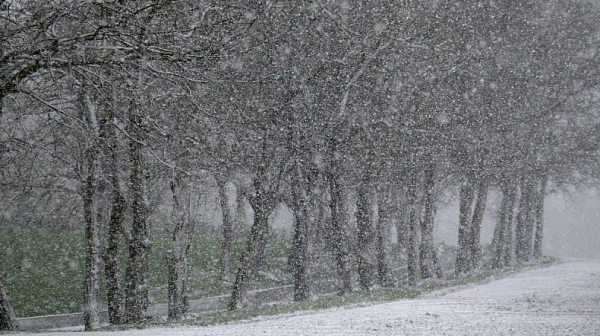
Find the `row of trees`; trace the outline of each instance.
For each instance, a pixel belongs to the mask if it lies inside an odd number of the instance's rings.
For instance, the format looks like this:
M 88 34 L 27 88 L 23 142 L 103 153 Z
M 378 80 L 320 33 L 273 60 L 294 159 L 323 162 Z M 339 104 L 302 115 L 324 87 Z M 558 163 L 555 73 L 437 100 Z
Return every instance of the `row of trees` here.
M 353 290 L 353 267 L 356 263 L 360 289 L 394 285 L 389 263 L 389 231 L 395 224 L 406 247 L 409 283 L 441 275 L 433 240 L 433 219 L 441 195 L 459 189 L 460 209 L 456 274 L 466 273 L 481 266 L 480 228 L 490 187 L 503 194 L 492 246 L 494 267 L 541 256 L 544 198 L 549 180 L 554 187 L 586 181 L 598 174 L 598 114 L 594 107 L 598 77 L 598 9 L 589 4 L 567 1 L 376 1 L 263 1 L 211 2 L 154 0 L 136 1 L 0 1 L 0 68 L 2 205 L 14 209 L 35 199 L 41 210 L 30 216 L 48 220 L 84 222 L 87 242 L 85 297 L 86 330 L 97 327 L 100 266 L 104 262 L 110 323 L 142 322 L 148 305 L 149 218 L 165 190 L 171 189 L 171 242 L 167 257 L 169 276 L 169 319 L 183 318 L 188 311 L 187 258 L 193 230 L 190 205 L 196 191 L 192 186 L 209 177 L 216 179 L 223 211 L 221 277 L 229 277 L 229 252 L 234 224 L 227 203 L 227 184 L 235 184 L 238 201 L 247 200 L 253 209 L 253 222 L 235 279 L 229 309 L 241 306 L 251 271 L 265 265 L 268 218 L 278 204 L 284 203 L 295 213 L 291 261 L 295 283 L 294 300 L 306 300 L 310 295 L 309 253 L 319 244 L 333 255 L 340 280 L 341 295 Z M 117 262 L 121 236 L 127 241 L 128 260 L 124 275 Z M 1 221 L 19 222 L 28 212 L 6 211 Z

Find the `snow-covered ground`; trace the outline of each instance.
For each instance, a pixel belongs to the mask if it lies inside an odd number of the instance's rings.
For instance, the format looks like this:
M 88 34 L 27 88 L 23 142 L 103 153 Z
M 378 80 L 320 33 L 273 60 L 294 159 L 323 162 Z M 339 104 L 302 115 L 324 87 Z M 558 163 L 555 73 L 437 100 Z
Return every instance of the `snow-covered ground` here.
M 225 325 L 208 327 L 184 327 L 169 329 L 134 330 L 119 332 L 91 332 L 84 335 L 142 335 L 146 336 L 163 335 L 189 336 L 194 335 L 600 335 L 600 260 L 569 260 L 550 267 L 531 270 L 494 281 L 454 291 L 437 292 L 415 300 L 406 300 L 357 308 L 328 310 L 323 312 L 307 312 L 300 314 L 265 318 Z M 82 335 L 78 333 L 63 333 L 57 334 L 46 333 L 36 335 Z

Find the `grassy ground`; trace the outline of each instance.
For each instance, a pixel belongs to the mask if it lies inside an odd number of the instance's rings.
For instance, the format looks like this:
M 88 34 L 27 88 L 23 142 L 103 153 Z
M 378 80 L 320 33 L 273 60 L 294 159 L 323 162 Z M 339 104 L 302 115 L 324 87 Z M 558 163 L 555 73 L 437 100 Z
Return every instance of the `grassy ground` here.
M 1 228 L 0 233 L 0 272 L 3 276 L 5 287 L 12 300 L 13 306 L 18 317 L 51 314 L 55 314 L 80 311 L 83 294 L 83 277 L 85 249 L 82 231 L 66 233 L 61 231 Z
M 424 282 L 416 286 L 405 286 L 398 288 L 379 288 L 369 291 L 358 291 L 346 296 L 327 295 L 302 302 L 292 302 L 243 308 L 235 311 L 216 311 L 204 313 L 192 318 L 174 323 L 164 322 L 150 322 L 137 325 L 113 326 L 103 328 L 103 330 L 121 330 L 134 328 L 167 327 L 178 327 L 182 325 L 203 326 L 228 323 L 234 321 L 246 320 L 261 316 L 270 316 L 295 313 L 308 310 L 315 311 L 341 307 L 360 306 L 393 301 L 401 299 L 411 299 L 436 290 L 470 284 L 499 278 L 522 271 L 527 268 L 547 266 L 553 264 L 557 260 L 552 258 L 545 258 L 539 261 L 507 267 L 501 270 L 495 270 L 485 267 L 478 271 L 462 276 L 449 275 L 444 278 Z
M 0 228 L 0 273 L 4 278 L 4 284 L 13 302 L 13 307 L 18 317 L 23 317 L 77 312 L 82 311 L 85 252 L 83 231 L 64 231 L 60 230 Z M 498 272 L 485 267 L 480 272 L 456 278 L 450 275 L 440 280 L 429 281 L 415 287 L 403 285 L 399 288 L 381 288 L 366 292 L 359 291 L 344 297 L 326 296 L 303 302 L 251 307 L 232 312 L 210 312 L 185 322 L 196 325 L 207 325 L 261 316 L 288 313 L 303 310 L 323 309 L 351 305 L 359 305 L 414 297 L 441 288 L 475 282 L 493 276 L 517 272 L 527 264 L 508 268 Z M 190 288 L 191 299 L 230 294 L 231 284 L 219 281 L 217 275 L 221 243 L 219 237 L 194 236 L 190 250 Z M 150 295 L 152 303 L 166 303 L 167 272 L 165 258 L 169 240 L 167 234 L 152 235 L 152 245 L 150 257 L 149 283 L 151 288 Z M 291 278 L 285 271 L 287 265 L 286 258 L 289 252 L 289 242 L 273 239 L 269 241 L 270 271 L 275 277 L 253 276 L 249 290 L 291 284 Z M 245 243 L 243 239 L 238 239 L 233 243 L 231 253 L 232 271 L 236 267 Z M 335 277 L 335 266 L 312 270 L 317 280 Z M 120 269 L 124 270 L 126 253 L 123 249 Z M 399 266 L 400 260 L 394 260 L 395 267 Z M 153 324 L 143 324 L 138 327 L 146 327 Z M 553 260 L 546 259 L 542 263 L 548 263 Z
M 82 311 L 85 262 L 85 244 L 83 232 L 46 229 L 32 229 L 0 228 L 0 273 L 3 277 L 3 282 L 12 301 L 15 312 L 18 317 L 24 317 L 78 312 Z M 189 259 L 191 280 L 189 285 L 192 299 L 230 293 L 230 284 L 218 281 L 217 276 L 221 240 L 217 237 L 195 236 L 192 241 Z M 168 235 L 158 234 L 151 237 L 152 243 L 149 270 L 150 298 L 153 303 L 167 303 L 166 287 L 168 277 L 165 257 L 169 242 Z M 290 277 L 283 276 L 285 265 L 281 260 L 288 255 L 289 245 L 286 241 L 273 239 L 269 243 L 270 266 L 275 274 L 279 274 L 275 280 L 255 275 L 249 289 L 266 288 L 290 283 Z M 233 241 L 231 253 L 232 270 L 234 270 L 245 245 L 244 238 Z M 124 249 L 121 254 L 121 270 L 125 270 L 126 253 Z

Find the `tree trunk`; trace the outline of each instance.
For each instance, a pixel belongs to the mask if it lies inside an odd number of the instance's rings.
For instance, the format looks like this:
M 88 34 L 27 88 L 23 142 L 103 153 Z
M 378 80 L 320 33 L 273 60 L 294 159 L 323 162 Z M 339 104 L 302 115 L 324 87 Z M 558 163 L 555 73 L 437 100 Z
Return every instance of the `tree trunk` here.
M 99 309 L 98 302 L 100 279 L 100 260 L 99 256 L 100 244 L 100 239 L 98 223 L 96 221 L 94 196 L 95 198 L 96 180 L 96 161 L 97 155 L 93 149 L 88 149 L 86 155 L 86 161 L 87 175 L 84 182 L 83 205 L 85 224 L 86 252 L 86 266 L 84 296 L 84 320 L 85 330 L 91 330 L 99 327 L 100 324 L 98 314 Z
M 217 181 L 220 199 L 220 204 L 222 212 L 223 232 L 223 239 L 221 247 L 221 251 L 219 273 L 221 281 L 229 280 L 230 272 L 230 249 L 232 240 L 233 228 L 233 224 L 231 218 L 226 189 L 226 181 L 219 179 Z
M 433 235 L 433 231 L 435 207 L 434 201 L 435 175 L 435 166 L 431 163 L 425 172 L 425 177 L 424 186 L 425 190 L 424 209 L 424 215 L 421 224 L 421 234 L 420 257 L 421 277 L 424 279 L 432 278 L 435 274 L 437 265 L 436 258 L 434 256 L 436 252 L 434 246 Z
M 96 183 L 98 167 L 98 152 L 96 143 L 90 142 L 87 146 L 84 156 L 85 171 L 86 175 L 83 184 L 83 193 L 82 198 L 85 227 L 86 251 L 86 268 L 84 288 L 84 322 L 85 330 L 91 330 L 99 327 L 100 324 L 98 314 L 99 310 L 98 301 L 100 286 L 100 227 L 96 215 L 97 211 L 96 206 Z M 100 136 L 100 132 L 97 114 L 98 106 L 92 100 L 90 96 L 87 92 L 80 92 L 81 105 L 81 117 L 86 123 L 91 131 L 91 135 L 90 140 Z
M 380 184 L 380 197 L 378 197 L 378 217 L 376 225 L 376 248 L 377 270 L 377 278 L 378 284 L 382 287 L 390 287 L 394 285 L 394 283 L 388 260 L 390 239 L 389 236 L 391 225 L 391 212 L 393 208 L 391 205 L 392 198 L 388 190 L 390 188 L 384 187 Z
M 471 222 L 470 241 L 469 245 L 470 251 L 470 257 L 471 259 L 470 264 L 472 268 L 477 269 L 479 268 L 482 255 L 480 240 L 481 226 L 487 201 L 488 188 L 488 184 L 485 178 L 481 177 L 478 182 L 477 191 L 477 199 Z
M 525 239 L 526 231 L 525 214 L 527 207 L 527 198 L 529 194 L 525 185 L 524 179 L 521 180 L 520 187 L 520 194 L 517 214 L 515 232 L 516 238 L 515 251 L 516 261 L 522 261 L 525 259 L 524 250 L 526 249 L 524 246 L 526 238 Z
M 409 219 L 407 237 L 407 265 L 408 281 L 409 285 L 414 286 L 420 278 L 419 255 L 419 249 L 418 232 L 420 223 L 421 205 L 418 199 L 417 192 L 418 185 L 419 183 L 418 172 L 414 171 L 413 170 L 407 192 L 407 198 L 409 210 Z
M 262 222 L 264 219 L 264 225 L 260 225 L 260 233 L 257 237 L 252 254 L 252 267 L 253 271 L 268 271 L 268 238 L 269 232 L 268 217 L 275 206 L 267 205 L 267 203 L 272 203 L 266 199 L 264 194 L 262 196 L 251 199 L 251 205 L 255 212 L 255 220 L 259 217 Z M 261 212 L 260 216 L 256 216 L 257 212 Z M 257 211 L 258 207 L 263 210 Z
M 341 280 L 341 284 L 339 294 L 344 295 L 352 292 L 351 271 L 349 247 L 349 240 L 344 223 L 345 218 L 344 209 L 344 202 L 342 194 L 342 185 L 339 177 L 334 171 L 329 171 L 327 176 L 329 184 L 331 217 L 331 228 L 332 248 L 337 267 L 338 275 Z
M 190 246 L 191 230 L 188 219 L 186 215 L 188 213 L 186 205 L 187 196 L 186 185 L 181 170 L 174 173 L 171 187 L 173 200 L 172 217 L 174 227 L 169 249 L 167 252 L 168 280 L 168 320 L 179 320 L 183 318 L 187 315 L 189 307 L 188 288 L 188 254 Z
M 506 225 L 503 240 L 504 250 L 503 255 L 504 261 L 504 265 L 510 265 L 513 259 L 514 251 L 514 214 L 517 198 L 518 184 L 513 182 L 508 184 L 508 202 L 506 211 Z
M 117 140 L 114 125 L 106 125 L 107 120 L 104 120 L 101 128 L 101 135 L 106 141 L 105 148 L 108 148 L 105 155 L 108 159 L 105 165 L 105 169 L 108 174 L 108 178 L 112 193 L 112 203 L 108 228 L 107 243 L 104 255 L 105 272 L 106 282 L 108 312 L 110 324 L 118 324 L 122 323 L 122 299 L 120 283 L 120 273 L 118 264 L 119 242 L 121 236 L 123 216 L 126 209 L 126 201 L 121 192 L 118 175 Z
M 502 194 L 502 199 L 500 207 L 498 214 L 498 218 L 496 226 L 494 232 L 492 243 L 492 268 L 497 269 L 501 269 L 504 265 L 504 260 L 505 242 L 506 244 L 505 238 L 507 234 L 506 231 L 508 230 L 507 223 L 509 199 L 508 193 L 509 193 L 507 185 L 501 188 Z
M 329 205 L 326 199 L 326 192 L 320 182 L 324 179 L 320 175 L 315 178 L 314 184 L 308 184 L 311 186 L 310 201 L 310 214 L 308 214 L 309 220 L 308 237 L 308 266 L 309 280 L 311 274 L 322 266 L 330 245 L 329 242 L 329 223 L 331 223 L 329 214 L 327 211 Z
M 246 246 L 241 258 L 234 283 L 231 297 L 228 306 L 228 310 L 234 310 L 239 308 L 243 305 L 243 301 L 249 280 L 250 273 L 253 267 L 259 252 L 259 246 L 266 238 L 268 227 L 268 217 L 269 213 L 263 203 L 262 197 L 260 193 L 252 203 L 254 210 L 254 220 Z
M 530 260 L 532 255 L 533 233 L 532 202 L 533 194 L 533 184 L 530 177 L 524 177 L 521 184 L 521 195 L 518 212 L 516 233 L 517 237 L 516 252 L 516 257 L 518 261 L 526 261 Z
M 147 223 L 147 203 L 145 198 L 144 185 L 144 162 L 142 152 L 142 145 L 139 141 L 140 137 L 137 131 L 130 133 L 138 136 L 130 141 L 130 153 L 131 171 L 130 180 L 131 184 L 132 212 L 133 217 L 130 238 L 128 245 L 128 249 L 129 255 L 127 263 L 125 285 L 125 300 L 124 323 L 137 323 L 142 322 L 145 318 L 146 312 L 148 305 L 148 258 L 150 246 Z M 130 116 L 130 122 L 133 128 L 137 130 L 141 127 L 141 118 L 133 113 Z
M 264 164 L 259 164 L 257 174 L 254 180 L 255 195 L 248 199 L 254 211 L 254 221 L 247 241 L 246 246 L 241 258 L 234 283 L 231 297 L 228 306 L 228 310 L 234 310 L 240 307 L 243 303 L 244 298 L 249 280 L 250 273 L 258 261 L 263 257 L 266 250 L 268 229 L 268 217 L 275 207 L 276 203 L 275 195 L 278 189 L 277 185 L 268 185 L 269 177 Z M 266 148 L 266 142 L 262 143 L 262 157 L 265 158 Z M 266 132 L 264 139 L 268 138 L 268 132 Z
M 17 323 L 15 314 L 12 307 L 10 299 L 6 292 L 2 282 L 2 277 L 0 274 L 0 330 L 17 330 Z
M 6 292 L 2 282 L 2 277 L 0 274 L 0 330 L 17 330 L 16 317 L 10 299 Z M 2 94 L 0 97 L 0 121 L 2 116 L 3 100 L 4 95 Z M 2 155 L 0 152 L 0 156 Z
M 462 183 L 460 194 L 459 217 L 458 243 L 457 260 L 456 258 L 455 272 L 457 275 L 468 272 L 470 269 L 470 263 L 471 259 L 469 256 L 470 249 L 469 248 L 469 240 L 471 228 L 472 210 L 472 206 L 474 198 L 474 192 L 472 183 L 467 180 Z
M 527 199 L 528 203 L 525 219 L 526 224 L 525 229 L 526 227 L 525 244 L 524 243 L 525 250 L 525 260 L 528 261 L 533 258 L 534 236 L 535 224 L 535 204 L 537 196 L 537 191 L 535 185 L 535 181 L 533 177 L 530 177 L 528 185 L 529 195 Z
M 370 290 L 372 283 L 372 279 L 374 264 L 373 259 L 373 205 L 371 202 L 371 179 L 367 171 L 363 177 L 357 193 L 357 245 L 356 252 L 359 280 L 359 284 L 362 290 Z
M 121 236 L 123 215 L 125 208 L 125 200 L 119 189 L 113 189 L 112 207 L 108 231 L 107 244 L 105 256 L 105 272 L 107 292 L 107 300 L 109 320 L 109 324 L 118 324 L 122 323 L 122 301 L 120 279 L 120 273 L 118 263 L 119 241 Z M 118 188 L 118 181 L 116 187 Z
M 547 183 L 548 178 L 546 174 L 543 174 L 540 178 L 539 193 L 538 191 L 537 196 L 535 202 L 535 227 L 534 250 L 534 258 L 538 259 L 542 257 L 543 230 L 544 220 L 544 201 Z
M 269 258 L 268 247 L 269 227 L 268 222 L 268 218 L 267 217 L 267 223 L 264 227 L 264 232 L 260 235 L 255 254 L 254 253 L 253 268 L 256 271 L 261 271 L 266 272 L 269 270 L 269 266 L 268 262 Z
M 406 210 L 410 207 L 410 202 L 408 202 L 407 195 L 408 193 L 405 189 L 404 192 L 397 190 L 396 193 L 403 193 L 403 195 L 397 197 L 399 200 L 396 206 L 399 208 L 398 213 L 398 219 L 396 222 L 397 250 L 397 254 L 403 254 L 407 251 L 408 243 L 408 228 L 410 220 L 409 211 Z
M 293 255 L 294 294 L 294 301 L 303 301 L 308 299 L 310 295 L 309 288 L 309 283 L 307 269 L 308 247 L 308 219 L 306 214 L 308 205 L 306 193 L 303 187 L 305 183 L 300 164 L 296 161 L 295 173 L 295 177 L 293 182 L 292 189 L 294 220 Z

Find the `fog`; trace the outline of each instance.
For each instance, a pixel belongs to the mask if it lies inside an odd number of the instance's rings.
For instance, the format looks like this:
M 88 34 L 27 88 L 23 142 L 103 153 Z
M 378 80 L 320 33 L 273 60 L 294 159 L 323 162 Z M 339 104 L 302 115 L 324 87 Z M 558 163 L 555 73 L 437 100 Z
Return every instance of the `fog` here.
M 600 196 L 597 191 L 589 191 L 584 193 L 562 194 L 558 194 L 547 196 L 545 204 L 545 230 L 546 234 L 544 244 L 545 254 L 560 257 L 587 258 L 600 259 L 600 231 L 599 227 L 600 219 Z
M 544 255 L 565 258 L 579 258 L 600 259 L 600 195 L 594 190 L 556 193 L 546 196 L 544 207 Z M 458 201 L 455 200 L 437 212 L 435 233 L 436 241 L 457 246 L 458 219 Z M 490 192 L 490 202 L 486 211 L 482 225 L 482 245 L 486 245 L 491 243 L 496 220 L 495 215 L 499 206 L 500 198 L 496 192 Z
M 594 190 L 554 193 L 546 196 L 544 206 L 544 255 L 562 258 L 575 258 L 600 259 L 600 194 Z M 456 246 L 458 234 L 458 199 L 454 198 L 437 212 L 434 233 L 436 242 Z M 491 191 L 489 195 L 490 202 L 487 207 L 482 225 L 481 240 L 483 246 L 490 244 L 493 236 L 493 231 L 497 223 L 496 217 L 501 197 L 496 191 Z M 284 206 L 278 206 L 270 218 L 270 224 L 275 234 L 288 238 L 292 236 L 293 224 L 293 213 Z M 218 227 L 221 221 L 219 209 L 215 206 L 211 216 L 215 220 L 213 226 Z M 396 242 L 396 232 L 394 228 L 391 233 L 391 241 Z M 251 208 L 247 207 L 247 211 L 252 212 Z M 253 216 L 249 216 L 250 221 Z

